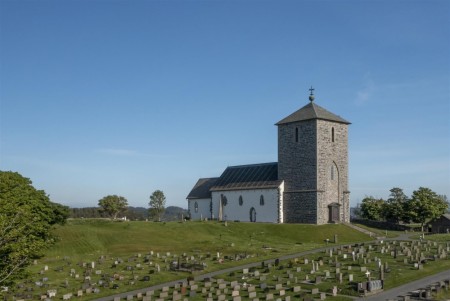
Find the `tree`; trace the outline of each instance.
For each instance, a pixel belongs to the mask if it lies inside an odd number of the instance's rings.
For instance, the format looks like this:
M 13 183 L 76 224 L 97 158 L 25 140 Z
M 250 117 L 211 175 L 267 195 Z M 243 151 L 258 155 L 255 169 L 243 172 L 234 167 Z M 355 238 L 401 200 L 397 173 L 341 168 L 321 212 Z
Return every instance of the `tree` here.
M 407 213 L 413 222 L 420 223 L 423 233 L 423 227 L 426 222 L 436 219 L 446 212 L 448 207 L 448 203 L 442 198 L 438 196 L 435 192 L 428 188 L 420 187 L 418 190 L 414 191 L 411 198 L 407 204 Z
M 450 203 L 446 195 L 438 195 L 438 199 L 439 198 L 444 202 L 447 204 L 447 213 L 450 213 Z
M 402 188 L 395 187 L 390 190 L 391 193 L 390 196 L 387 200 L 383 208 L 383 215 L 386 220 L 391 222 L 398 223 L 406 219 L 405 212 L 405 207 L 408 200 L 407 196 L 404 194 Z
M 18 172 L 4 171 L 0 171 L 0 285 L 10 285 L 25 274 L 25 267 L 29 265 L 33 259 L 41 257 L 44 250 L 55 241 L 51 233 L 52 226 L 56 224 L 63 224 L 68 216 L 68 208 L 59 204 L 52 203 L 43 190 L 36 190 L 29 179 L 22 176 Z
M 114 195 L 108 195 L 99 200 L 98 204 L 101 208 L 100 210 L 103 212 L 107 213 L 112 219 L 116 219 L 118 214 L 119 214 L 126 211 L 127 209 L 128 203 L 125 197 Z
M 372 196 L 368 196 L 363 199 L 361 203 L 361 213 L 364 218 L 372 220 L 378 220 L 376 221 L 382 220 L 383 216 L 383 211 L 384 203 L 385 203 L 383 199 L 376 199 Z
M 166 199 L 163 192 L 159 190 L 155 190 L 150 197 L 149 207 L 150 205 L 149 212 L 150 216 L 155 220 L 161 221 L 161 217 L 164 212 L 165 208 L 165 201 Z

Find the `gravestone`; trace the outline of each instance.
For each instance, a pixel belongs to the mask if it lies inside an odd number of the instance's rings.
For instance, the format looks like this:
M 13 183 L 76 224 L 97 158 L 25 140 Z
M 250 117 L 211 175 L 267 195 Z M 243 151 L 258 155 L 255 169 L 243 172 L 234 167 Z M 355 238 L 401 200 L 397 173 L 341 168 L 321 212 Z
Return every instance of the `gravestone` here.
M 332 296 L 337 296 L 337 292 L 338 292 L 337 286 L 333 286 L 332 291 Z

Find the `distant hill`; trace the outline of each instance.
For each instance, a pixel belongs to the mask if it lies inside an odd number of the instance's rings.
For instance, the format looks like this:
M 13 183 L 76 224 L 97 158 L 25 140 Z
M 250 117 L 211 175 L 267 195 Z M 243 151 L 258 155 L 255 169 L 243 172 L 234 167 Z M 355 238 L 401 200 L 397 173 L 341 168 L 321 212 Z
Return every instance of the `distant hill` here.
M 188 216 L 188 210 L 175 206 L 170 206 L 165 209 L 164 217 L 163 215 L 163 220 L 168 221 L 181 220 L 182 217 L 185 218 Z
M 98 207 L 86 207 L 82 208 L 70 208 L 70 218 L 107 218 L 110 217 L 106 214 L 101 212 Z M 140 207 L 135 207 L 129 206 L 126 212 L 118 216 L 121 217 L 126 217 L 130 220 L 145 220 L 149 218 L 148 212 L 148 208 Z M 188 211 L 180 207 L 174 206 L 170 206 L 165 209 L 164 214 L 162 218 L 163 221 L 168 221 L 181 220 L 181 217 L 187 217 Z

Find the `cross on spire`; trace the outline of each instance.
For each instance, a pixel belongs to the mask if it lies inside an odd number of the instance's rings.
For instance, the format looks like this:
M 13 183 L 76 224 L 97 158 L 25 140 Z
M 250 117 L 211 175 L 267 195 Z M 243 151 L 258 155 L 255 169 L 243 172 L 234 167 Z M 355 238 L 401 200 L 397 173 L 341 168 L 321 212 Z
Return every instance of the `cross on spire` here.
M 314 93 L 313 93 L 315 89 L 311 86 L 310 90 L 309 88 L 310 93 L 309 98 L 310 101 L 313 102 L 315 97 L 314 98 Z

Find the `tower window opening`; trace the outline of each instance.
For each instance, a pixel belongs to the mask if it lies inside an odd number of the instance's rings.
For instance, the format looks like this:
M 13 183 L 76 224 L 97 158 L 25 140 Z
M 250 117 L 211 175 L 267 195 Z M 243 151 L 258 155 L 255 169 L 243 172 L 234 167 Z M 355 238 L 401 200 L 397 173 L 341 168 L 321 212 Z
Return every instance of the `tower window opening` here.
M 334 137 L 335 139 L 334 127 L 332 127 L 331 132 L 331 137 L 333 139 L 331 139 L 333 143 L 335 141 Z
M 332 165 L 331 168 L 331 180 L 334 180 L 334 165 Z
M 262 194 L 260 197 L 260 206 L 264 206 L 265 202 L 264 201 L 264 197 Z
M 295 142 L 298 142 L 298 133 L 299 135 L 298 131 L 299 133 L 297 126 L 295 129 Z
M 241 195 L 239 198 L 239 205 L 242 206 L 243 204 L 243 199 Z

